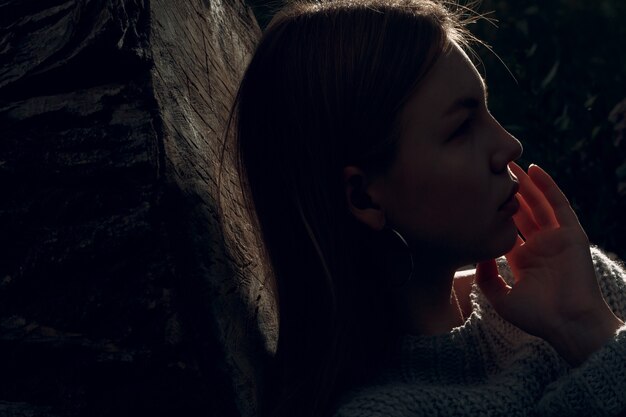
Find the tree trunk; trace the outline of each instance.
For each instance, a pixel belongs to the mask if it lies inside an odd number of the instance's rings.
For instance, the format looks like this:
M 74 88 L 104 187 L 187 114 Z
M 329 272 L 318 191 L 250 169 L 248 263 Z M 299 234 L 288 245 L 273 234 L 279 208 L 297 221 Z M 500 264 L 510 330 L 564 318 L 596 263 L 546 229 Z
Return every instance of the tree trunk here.
M 222 136 L 233 94 L 260 31 L 249 9 L 239 0 L 54 0 L 40 1 L 0 0 L 0 276 L 0 416 L 91 416 L 254 415 L 258 380 L 273 344 L 276 328 L 272 302 L 264 286 L 253 236 L 240 200 L 230 158 L 225 159 L 222 198 L 225 202 L 226 229 L 222 230 L 216 200 Z

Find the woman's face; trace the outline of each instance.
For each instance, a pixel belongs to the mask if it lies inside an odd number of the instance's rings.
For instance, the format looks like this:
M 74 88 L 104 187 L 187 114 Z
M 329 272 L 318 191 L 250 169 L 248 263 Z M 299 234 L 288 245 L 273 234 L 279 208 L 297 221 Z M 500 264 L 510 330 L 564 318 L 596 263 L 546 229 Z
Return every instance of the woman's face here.
M 508 170 L 508 163 L 518 158 L 523 150 L 520 142 L 507 132 L 488 111 L 485 85 L 481 77 L 465 53 L 456 46 L 440 57 L 401 112 L 402 132 L 396 159 L 389 172 L 374 182 L 370 191 L 384 211 L 387 224 L 401 232 L 415 247 L 448 257 L 451 263 L 465 264 L 504 254 L 513 246 L 517 235 L 517 230 L 512 219 L 515 203 L 502 208 L 517 187 L 514 177 Z

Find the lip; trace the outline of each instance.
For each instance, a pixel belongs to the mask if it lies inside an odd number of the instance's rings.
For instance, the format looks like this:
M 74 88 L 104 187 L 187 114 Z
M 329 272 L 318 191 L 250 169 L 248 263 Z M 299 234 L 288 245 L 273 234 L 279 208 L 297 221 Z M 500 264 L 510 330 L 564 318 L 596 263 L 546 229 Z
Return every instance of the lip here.
M 498 209 L 498 211 L 506 212 L 508 214 L 513 215 L 518 211 L 519 207 L 519 203 L 515 197 L 515 196 L 519 190 L 519 185 L 516 181 L 510 191 L 506 200 L 502 203 Z

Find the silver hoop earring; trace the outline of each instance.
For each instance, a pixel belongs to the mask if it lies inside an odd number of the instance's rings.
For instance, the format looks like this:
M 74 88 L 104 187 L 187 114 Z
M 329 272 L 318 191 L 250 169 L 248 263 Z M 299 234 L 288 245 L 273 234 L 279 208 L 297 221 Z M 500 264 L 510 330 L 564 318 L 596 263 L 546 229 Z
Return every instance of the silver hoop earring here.
M 395 229 L 390 227 L 386 227 L 386 229 L 391 231 L 393 235 L 395 235 L 400 240 L 407 251 L 409 256 L 409 260 L 410 270 L 408 276 L 396 286 L 401 287 L 407 284 L 412 280 L 414 271 L 414 260 L 409 246 L 405 238 Z

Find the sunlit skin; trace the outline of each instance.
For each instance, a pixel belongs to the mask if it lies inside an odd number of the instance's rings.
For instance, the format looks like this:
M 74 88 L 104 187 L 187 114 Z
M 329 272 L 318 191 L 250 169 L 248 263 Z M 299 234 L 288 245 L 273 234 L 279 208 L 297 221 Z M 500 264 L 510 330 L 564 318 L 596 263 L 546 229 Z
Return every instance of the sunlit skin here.
M 514 216 L 515 222 L 525 239 L 518 237 L 515 246 L 506 256 L 516 279 L 513 287 L 507 286 L 497 272 L 496 263 L 492 260 L 479 264 L 477 271 L 478 284 L 500 315 L 519 327 L 548 341 L 571 363 L 578 364 L 603 345 L 624 323 L 615 316 L 603 299 L 595 274 L 590 252 L 588 239 L 567 199 L 550 176 L 538 166 L 532 165 L 526 174 L 517 164 L 511 164 L 511 168 L 520 181 L 520 191 L 517 197 L 520 202 L 520 211 Z
M 550 176 L 538 167 L 532 166 L 527 174 L 513 162 L 523 152 L 520 143 L 497 123 L 489 112 L 484 82 L 466 54 L 455 46 L 440 57 L 403 109 L 401 115 L 402 131 L 396 159 L 386 174 L 371 179 L 355 165 L 343 168 L 348 201 L 354 192 L 366 192 L 373 203 L 368 208 L 349 206 L 355 217 L 376 231 L 391 226 L 403 234 L 412 248 L 416 267 L 416 278 L 394 294 L 400 321 L 408 332 L 423 334 L 443 333 L 460 324 L 470 311 L 469 294 L 473 272 L 454 280 L 456 270 L 466 263 L 480 262 L 475 276 L 482 290 L 503 317 L 524 330 L 547 340 L 570 362 L 578 363 L 603 344 L 622 323 L 610 310 L 602 298 L 595 276 L 587 238 L 568 202 Z M 517 282 L 511 289 L 499 276 L 493 258 L 506 254 Z M 503 210 L 502 206 L 516 189 L 520 210 Z M 354 190 L 349 179 L 360 175 L 366 185 L 364 190 Z M 462 315 L 450 294 L 454 283 L 463 311 Z M 518 228 L 525 238 L 525 243 L 518 235 Z

